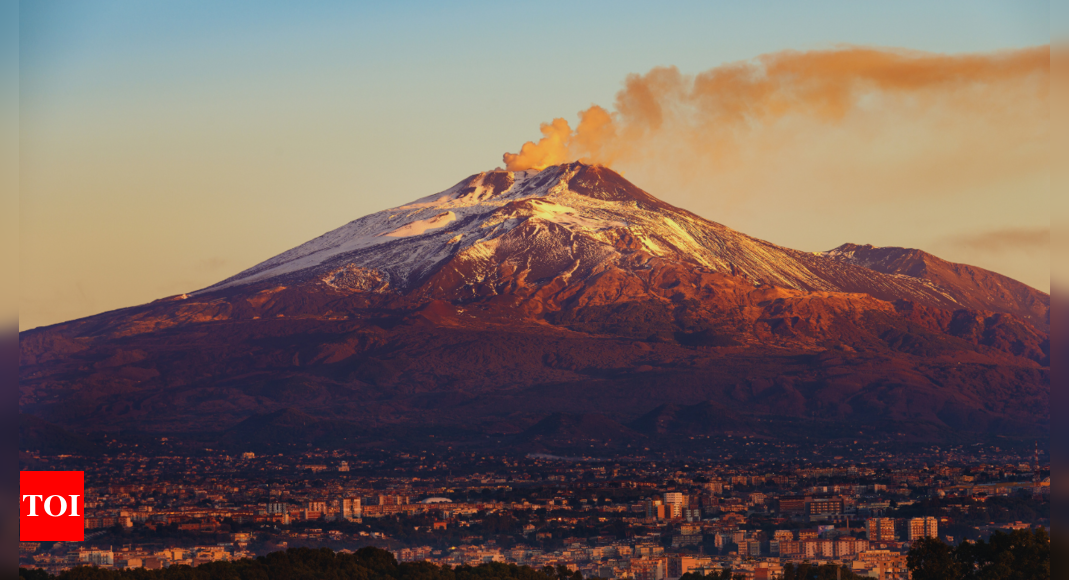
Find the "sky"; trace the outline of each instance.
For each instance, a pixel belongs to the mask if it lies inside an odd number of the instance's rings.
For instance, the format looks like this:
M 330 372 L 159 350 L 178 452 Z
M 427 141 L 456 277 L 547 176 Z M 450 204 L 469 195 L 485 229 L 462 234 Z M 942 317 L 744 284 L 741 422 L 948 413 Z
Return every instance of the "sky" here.
M 630 86 L 674 69 L 680 89 L 741 66 L 764 76 L 769 62 L 864 50 L 917 62 L 997 61 L 1050 43 L 1049 3 L 1032 1 L 860 2 L 541 2 L 536 5 L 493 2 L 87 2 L 21 2 L 18 15 L 19 329 L 26 330 L 202 288 L 363 215 L 441 191 L 473 173 L 505 165 L 502 156 L 542 137 L 540 125 L 562 117 L 575 128 L 581 112 L 597 105 L 626 129 L 633 118 L 617 109 Z M 850 106 L 831 116 L 806 109 L 727 124 L 695 119 L 690 102 L 675 100 L 667 127 L 609 163 L 655 196 L 761 239 L 806 251 L 826 250 L 847 242 L 922 248 L 949 259 L 992 269 L 1050 291 L 1050 178 L 1044 76 L 1031 70 L 987 78 L 964 77 L 899 91 L 865 85 L 851 91 Z M 774 89 L 794 95 L 800 85 L 793 80 Z

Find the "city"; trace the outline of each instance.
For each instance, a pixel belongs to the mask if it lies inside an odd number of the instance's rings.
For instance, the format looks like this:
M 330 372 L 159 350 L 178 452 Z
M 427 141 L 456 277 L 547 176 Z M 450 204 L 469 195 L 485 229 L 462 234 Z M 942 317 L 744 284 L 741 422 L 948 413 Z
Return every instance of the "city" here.
M 197 457 L 139 455 L 137 447 L 115 444 L 105 458 L 20 454 L 21 468 L 77 469 L 86 471 L 86 542 L 78 544 L 20 542 L 20 566 L 53 573 L 83 565 L 114 569 L 150 569 L 243 559 L 297 547 L 328 547 L 341 553 L 372 545 L 389 550 L 400 561 L 423 561 L 452 566 L 504 561 L 536 568 L 564 566 L 587 577 L 645 580 L 675 580 L 687 573 L 711 575 L 727 569 L 748 579 L 780 578 L 786 565 L 841 565 L 862 577 L 907 579 L 906 555 L 914 540 L 931 537 L 953 544 L 987 538 L 992 532 L 1050 527 L 1049 467 L 1034 455 L 1009 453 L 995 447 L 926 448 L 911 456 L 871 451 L 859 463 L 839 458 L 818 462 L 710 461 L 648 458 L 624 460 L 454 453 L 354 452 L 315 450 L 290 455 L 214 454 L 209 450 Z

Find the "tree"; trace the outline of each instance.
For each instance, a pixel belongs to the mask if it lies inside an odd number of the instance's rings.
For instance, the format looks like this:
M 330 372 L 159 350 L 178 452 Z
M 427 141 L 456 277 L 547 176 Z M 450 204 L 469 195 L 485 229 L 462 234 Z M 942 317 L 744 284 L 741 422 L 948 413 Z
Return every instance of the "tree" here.
M 1050 580 L 1050 541 L 1047 532 L 1041 527 L 1033 531 L 1017 530 L 1007 534 L 997 530 L 988 541 L 966 542 L 955 548 L 951 548 L 938 539 L 926 539 L 915 542 L 907 558 L 907 564 L 914 580 L 1046 580 Z
M 954 550 L 942 541 L 932 538 L 924 538 L 914 543 L 907 557 L 907 565 L 911 573 L 912 580 L 954 580 L 962 578 L 963 565 L 956 560 Z
M 796 567 L 793 563 L 787 563 L 784 567 L 783 580 L 860 580 L 863 579 L 844 566 L 840 568 L 832 564 L 827 564 L 820 566 L 811 565 L 807 562 L 803 562 Z
M 987 542 L 966 543 L 959 546 L 955 554 L 957 560 L 963 565 L 964 573 L 962 577 L 966 580 L 1050 580 L 1050 538 L 1042 527 L 1033 531 L 1025 530 L 1016 530 L 1008 534 L 996 531 Z

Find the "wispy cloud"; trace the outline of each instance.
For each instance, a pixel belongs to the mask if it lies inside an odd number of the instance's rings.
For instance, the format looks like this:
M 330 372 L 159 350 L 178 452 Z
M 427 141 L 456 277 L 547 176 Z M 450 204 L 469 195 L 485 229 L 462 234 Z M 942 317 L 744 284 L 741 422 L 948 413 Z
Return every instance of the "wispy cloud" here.
M 940 245 L 963 250 L 986 253 L 1027 252 L 1032 252 L 1049 248 L 1050 242 L 1050 227 L 1014 228 L 1007 228 L 995 229 L 973 234 L 963 234 L 946 237 L 939 241 Z

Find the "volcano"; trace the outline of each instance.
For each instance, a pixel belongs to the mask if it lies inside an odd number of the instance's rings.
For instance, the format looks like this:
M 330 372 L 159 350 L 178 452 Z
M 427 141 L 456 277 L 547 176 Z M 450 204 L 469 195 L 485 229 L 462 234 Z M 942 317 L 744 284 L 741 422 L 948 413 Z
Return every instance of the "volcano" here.
M 771 438 L 807 436 L 817 439 L 900 436 L 919 441 L 971 440 L 980 437 L 1046 437 L 1049 432 L 1049 296 L 1005 276 L 914 250 L 846 244 L 821 254 L 797 251 L 751 237 L 659 200 L 606 167 L 572 162 L 538 171 L 491 171 L 474 175 L 443 191 L 354 221 L 200 291 L 20 333 L 20 412 L 75 433 L 103 432 L 216 439 L 247 447 L 279 441 L 337 445 L 417 445 L 435 438 L 460 444 L 503 445 L 522 440 L 608 440 L 654 445 L 727 430 Z

